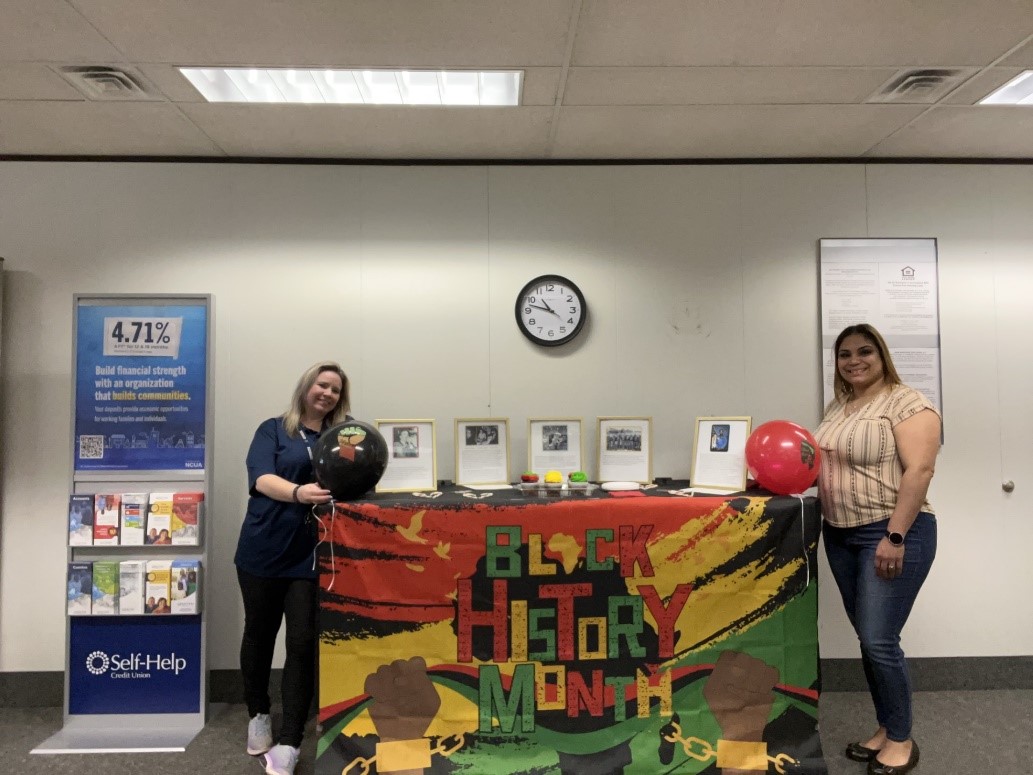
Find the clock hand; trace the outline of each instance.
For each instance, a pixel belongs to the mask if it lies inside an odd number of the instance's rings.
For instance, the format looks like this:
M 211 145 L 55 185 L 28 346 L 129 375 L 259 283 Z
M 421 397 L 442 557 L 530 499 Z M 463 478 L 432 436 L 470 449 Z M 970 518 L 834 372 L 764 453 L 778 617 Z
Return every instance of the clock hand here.
M 543 299 L 542 301 L 545 306 L 544 311 L 547 311 L 556 316 L 560 317 L 559 313 L 558 313 L 548 305 L 548 302 Z
M 553 312 L 553 310 L 547 306 L 540 306 L 532 304 L 528 304 L 531 308 L 540 310 L 544 311 Z

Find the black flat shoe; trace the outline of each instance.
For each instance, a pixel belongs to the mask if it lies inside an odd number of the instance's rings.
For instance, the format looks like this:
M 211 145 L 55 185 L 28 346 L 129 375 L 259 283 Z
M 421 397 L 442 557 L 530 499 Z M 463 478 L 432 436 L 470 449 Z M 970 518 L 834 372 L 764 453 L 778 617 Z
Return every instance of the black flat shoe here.
M 862 745 L 858 742 L 853 742 L 848 744 L 845 751 L 845 756 L 849 759 L 859 762 L 869 762 L 874 760 L 880 749 L 869 748 Z
M 903 775 L 916 767 L 919 761 L 919 750 L 916 742 L 912 741 L 912 748 L 908 761 L 903 765 L 897 766 L 893 766 L 881 763 L 876 757 L 869 762 L 867 770 L 868 775 Z

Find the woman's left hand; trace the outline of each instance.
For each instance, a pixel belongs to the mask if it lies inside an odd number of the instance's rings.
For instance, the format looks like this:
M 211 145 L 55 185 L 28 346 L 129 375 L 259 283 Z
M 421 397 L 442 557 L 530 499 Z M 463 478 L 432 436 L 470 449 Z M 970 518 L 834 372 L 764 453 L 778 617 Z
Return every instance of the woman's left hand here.
M 877 576 L 884 579 L 892 579 L 902 575 L 905 550 L 904 545 L 896 546 L 884 537 L 877 546 L 875 557 L 875 568 Z
M 322 488 L 318 483 L 306 483 L 297 487 L 293 497 L 299 503 L 312 505 L 326 503 L 330 501 L 332 497 L 331 491 Z

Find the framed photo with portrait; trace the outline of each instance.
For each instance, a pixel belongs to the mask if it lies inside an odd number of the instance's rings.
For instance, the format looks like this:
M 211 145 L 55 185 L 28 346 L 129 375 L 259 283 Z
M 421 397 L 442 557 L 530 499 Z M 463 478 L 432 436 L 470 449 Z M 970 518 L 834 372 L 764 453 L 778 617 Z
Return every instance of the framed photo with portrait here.
M 712 490 L 716 492 L 736 492 L 745 489 L 747 476 L 745 456 L 745 445 L 751 431 L 752 417 L 696 417 L 690 480 L 690 486 L 694 489 Z
M 436 438 L 435 422 L 431 419 L 382 419 L 374 421 L 389 447 L 388 463 L 384 474 L 376 488 L 376 492 L 402 492 L 431 491 L 437 489 Z
M 600 482 L 617 481 L 627 481 L 648 484 L 652 481 L 651 417 L 598 417 L 598 477 Z
M 456 418 L 455 423 L 455 468 L 457 485 L 509 485 L 509 418 Z
M 528 423 L 528 470 L 542 474 L 552 470 L 559 471 L 566 479 L 570 472 L 583 470 L 583 439 L 581 418 L 529 418 Z

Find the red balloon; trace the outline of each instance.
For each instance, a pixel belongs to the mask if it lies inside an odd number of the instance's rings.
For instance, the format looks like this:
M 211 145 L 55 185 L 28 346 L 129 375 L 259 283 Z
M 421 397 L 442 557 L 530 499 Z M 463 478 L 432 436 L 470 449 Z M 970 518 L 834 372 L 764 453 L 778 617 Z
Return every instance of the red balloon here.
M 762 487 L 774 493 L 784 495 L 799 493 L 813 485 L 820 469 L 820 452 L 816 441 L 808 430 L 792 422 L 781 420 L 774 420 L 762 424 L 753 431 L 747 441 L 745 453 L 749 473 Z

